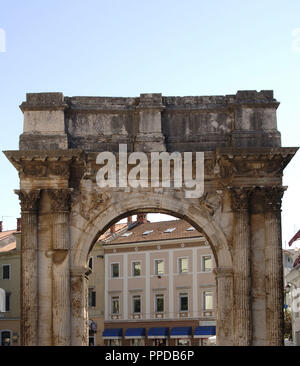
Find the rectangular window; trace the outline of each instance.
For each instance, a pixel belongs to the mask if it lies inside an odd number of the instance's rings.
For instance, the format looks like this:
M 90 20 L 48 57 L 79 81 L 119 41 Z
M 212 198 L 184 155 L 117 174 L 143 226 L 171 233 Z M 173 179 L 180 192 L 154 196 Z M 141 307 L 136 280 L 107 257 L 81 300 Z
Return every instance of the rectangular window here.
M 2 267 L 2 279 L 5 280 L 7 279 L 8 281 L 10 278 L 10 266 L 8 263 L 7 265 L 3 264 Z
M 119 304 L 120 306 L 119 298 L 118 296 L 115 296 L 111 298 L 112 314 L 119 314 L 119 309 L 120 311 Z
M 203 256 L 202 259 L 202 271 L 205 272 L 211 272 L 212 270 L 212 258 L 209 254 L 209 256 Z
M 141 311 L 141 298 L 138 294 L 137 296 L 133 296 L 133 313 L 140 313 Z
M 141 263 L 139 262 L 133 262 L 132 265 L 132 276 L 140 276 L 141 274 Z
M 111 266 L 111 276 L 112 278 L 116 278 L 119 277 L 119 263 L 112 263 Z
M 10 311 L 10 299 L 11 293 L 7 292 L 5 294 L 5 310 L 6 312 Z
M 179 273 L 187 273 L 188 271 L 188 258 L 179 258 Z
M 188 311 L 188 294 L 186 293 L 180 293 L 179 296 L 179 311 Z
M 96 305 L 96 292 L 92 290 L 89 290 L 88 297 L 88 303 L 89 307 L 95 307 Z
M 158 260 L 155 260 L 155 275 L 163 275 L 164 273 L 164 260 L 160 259 L 156 259 Z
M 164 295 L 158 294 L 157 296 L 156 294 L 155 301 L 155 311 L 158 312 L 164 312 Z
M 206 310 L 212 310 L 213 308 L 213 292 L 211 291 L 207 291 L 203 292 L 203 308 Z

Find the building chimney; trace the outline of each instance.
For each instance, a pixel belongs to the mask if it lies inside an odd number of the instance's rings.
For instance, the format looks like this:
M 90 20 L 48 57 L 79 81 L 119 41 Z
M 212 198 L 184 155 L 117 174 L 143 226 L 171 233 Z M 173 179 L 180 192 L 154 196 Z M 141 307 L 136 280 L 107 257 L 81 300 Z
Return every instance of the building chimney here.
M 4 231 L 3 230 L 3 224 L 2 226 L 3 222 L 1 220 L 0 222 L 0 232 Z
M 142 223 L 143 224 L 147 222 L 147 214 L 143 213 L 139 213 L 138 215 L 137 213 L 137 221 L 138 223 Z
M 127 224 L 128 226 L 132 224 L 132 216 L 128 216 L 127 220 Z
M 17 218 L 17 231 L 20 232 L 21 230 L 21 218 Z
M 115 225 L 114 223 L 110 228 L 110 232 L 111 234 L 115 234 L 116 230 Z

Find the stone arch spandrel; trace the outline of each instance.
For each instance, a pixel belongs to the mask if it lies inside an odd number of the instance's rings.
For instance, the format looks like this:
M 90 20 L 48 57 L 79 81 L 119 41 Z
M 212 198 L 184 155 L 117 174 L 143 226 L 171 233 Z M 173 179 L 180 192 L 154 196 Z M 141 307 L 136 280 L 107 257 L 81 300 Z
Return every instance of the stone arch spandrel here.
M 90 221 L 85 220 L 78 214 L 72 215 L 71 226 L 70 225 L 72 248 L 72 257 L 71 262 L 73 267 L 83 267 L 87 261 L 88 255 L 99 236 L 103 232 L 112 224 L 129 215 L 141 211 L 166 213 L 186 220 L 198 229 L 207 239 L 215 256 L 215 260 L 218 267 L 232 268 L 232 260 L 227 239 L 221 228 L 211 215 L 193 201 L 188 199 L 180 199 L 170 196 L 152 193 L 146 193 L 133 195 L 124 193 L 116 193 L 109 199 L 103 207 L 99 205 L 98 213 L 94 214 Z

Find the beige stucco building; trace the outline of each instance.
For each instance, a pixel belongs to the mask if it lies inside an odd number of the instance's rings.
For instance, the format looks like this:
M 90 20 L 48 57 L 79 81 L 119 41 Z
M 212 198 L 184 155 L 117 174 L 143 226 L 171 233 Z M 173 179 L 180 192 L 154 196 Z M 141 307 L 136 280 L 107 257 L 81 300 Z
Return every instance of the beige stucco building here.
M 291 311 L 292 317 L 292 341 L 295 346 L 300 346 L 300 258 L 299 251 L 295 251 L 293 257 L 293 265 L 289 272 L 286 273 L 285 280 L 286 285 L 285 289 L 287 302 Z
M 215 264 L 212 252 L 205 238 L 188 223 L 183 220 L 179 220 L 149 223 L 144 215 L 140 213 L 136 222 L 120 228 L 115 232 L 102 241 L 105 261 L 104 329 L 100 335 L 97 328 L 97 339 L 95 344 L 99 344 L 101 335 L 105 345 L 154 345 L 158 342 L 167 345 L 203 345 L 208 343 L 208 338 L 215 335 L 216 316 L 216 284 L 213 272 Z M 88 287 L 93 292 L 93 281 Z M 93 250 L 93 262 L 96 255 Z M 99 306 L 96 300 L 95 309 Z M 205 330 L 211 333 L 204 335 Z
M 5 312 L 0 312 L 0 345 L 9 345 L 13 346 L 20 345 L 20 270 L 21 272 L 20 263 L 20 249 L 21 235 L 20 231 L 11 230 L 9 231 L 0 232 L 0 268 L 1 272 L 0 279 L 0 289 L 5 290 Z

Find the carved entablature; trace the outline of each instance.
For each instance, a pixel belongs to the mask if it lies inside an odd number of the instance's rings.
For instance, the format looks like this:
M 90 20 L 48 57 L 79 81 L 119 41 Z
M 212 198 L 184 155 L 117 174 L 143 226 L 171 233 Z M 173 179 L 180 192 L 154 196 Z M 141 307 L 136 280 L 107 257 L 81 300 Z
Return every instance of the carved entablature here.
M 50 200 L 51 208 L 53 212 L 56 212 L 69 211 L 70 207 L 70 200 L 72 191 L 71 187 L 66 189 L 47 189 L 47 192 L 49 196 Z
M 20 202 L 22 212 L 34 212 L 38 210 L 38 203 L 40 196 L 40 192 L 42 191 L 38 189 L 36 190 L 29 190 L 31 191 L 23 190 L 14 190 L 14 192 L 18 195 Z
M 70 174 L 70 168 L 73 163 L 80 158 L 82 152 L 79 150 L 70 150 L 64 151 L 60 150 L 52 151 L 26 151 L 26 153 L 19 151 L 6 151 L 5 153 L 10 162 L 15 166 L 19 173 L 20 178 L 44 178 L 61 177 L 68 181 Z
M 253 190 L 253 188 L 243 187 L 239 188 L 230 188 L 231 196 L 231 207 L 233 212 L 248 210 L 249 206 L 249 199 L 251 194 Z
M 297 150 L 294 148 L 256 148 L 244 150 L 245 149 L 217 149 L 215 154 L 209 153 L 205 153 L 205 161 L 204 165 L 205 171 L 205 179 L 215 179 L 221 187 L 235 186 L 234 182 L 238 182 L 239 179 L 243 182 L 248 179 L 254 182 L 257 178 L 268 179 L 274 179 L 281 180 L 283 170 L 292 158 Z
M 284 192 L 287 188 L 288 187 L 278 186 L 275 186 L 271 187 L 266 187 L 263 189 L 265 196 L 265 210 L 268 211 L 280 212 L 281 211 L 281 207 L 282 199 Z

